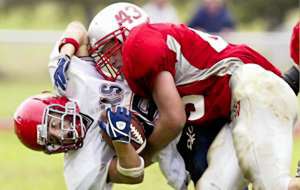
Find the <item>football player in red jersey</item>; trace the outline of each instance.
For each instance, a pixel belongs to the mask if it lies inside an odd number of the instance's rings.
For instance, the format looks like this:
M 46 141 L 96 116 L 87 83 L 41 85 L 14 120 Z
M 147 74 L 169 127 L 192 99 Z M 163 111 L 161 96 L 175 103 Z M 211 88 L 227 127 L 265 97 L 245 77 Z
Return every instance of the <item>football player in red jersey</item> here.
M 91 46 L 90 54 L 94 57 L 99 71 L 110 80 L 115 80 L 123 75 L 134 92 L 145 97 L 152 96 L 158 108 L 160 116 L 153 132 L 148 139 L 148 148 L 144 155 L 147 160 L 174 138 L 181 130 L 184 124 L 200 127 L 209 127 L 208 124 L 214 120 L 223 119 L 228 121 L 228 126 L 223 128 L 215 142 L 225 146 L 216 146 L 210 154 L 218 154 L 225 158 L 237 154 L 236 160 L 231 159 L 231 164 L 221 158 L 217 159 L 212 155 L 209 167 L 197 184 L 197 189 L 211 189 L 216 186 L 222 189 L 234 189 L 240 186 L 240 179 L 234 178 L 244 173 L 244 177 L 252 183 L 255 189 L 272 189 L 277 190 L 300 189 L 300 180 L 289 176 L 292 140 L 292 130 L 297 118 L 297 100 L 293 91 L 287 83 L 282 79 L 280 71 L 261 55 L 247 46 L 230 44 L 225 41 L 220 37 L 191 29 L 183 25 L 163 24 L 149 24 L 141 19 L 143 15 L 135 5 L 124 3 L 117 3 L 105 8 L 97 14 L 91 23 L 88 30 Z M 227 165 L 233 166 L 226 169 L 225 176 L 221 177 L 215 166 L 222 166 Z M 234 170 L 234 175 L 230 176 L 227 175 Z

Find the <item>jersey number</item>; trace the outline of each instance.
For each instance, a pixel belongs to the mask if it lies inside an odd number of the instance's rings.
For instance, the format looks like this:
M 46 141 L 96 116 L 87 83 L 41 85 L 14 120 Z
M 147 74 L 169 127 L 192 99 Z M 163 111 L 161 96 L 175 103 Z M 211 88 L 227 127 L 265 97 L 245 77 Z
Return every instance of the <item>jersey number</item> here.
M 186 111 L 188 116 L 188 121 L 194 121 L 199 119 L 203 117 L 205 113 L 205 109 L 204 96 L 200 95 L 190 95 L 182 97 L 182 100 L 185 105 Z
M 142 15 L 140 11 L 134 7 L 132 6 L 127 6 L 124 10 L 120 10 L 115 16 L 116 19 L 119 24 L 121 25 L 127 22 L 129 24 L 131 24 L 134 20 L 139 19 Z
M 100 95 L 101 93 L 100 100 L 100 104 L 102 103 L 106 104 L 117 105 L 121 102 L 123 98 L 124 92 L 122 88 L 116 85 L 105 84 L 105 82 L 100 88 Z
M 204 40 L 209 43 L 212 48 L 215 49 L 216 52 L 220 52 L 227 47 L 228 43 L 222 38 L 219 36 L 209 34 L 198 30 L 192 29 L 190 30 L 192 30 L 197 34 Z

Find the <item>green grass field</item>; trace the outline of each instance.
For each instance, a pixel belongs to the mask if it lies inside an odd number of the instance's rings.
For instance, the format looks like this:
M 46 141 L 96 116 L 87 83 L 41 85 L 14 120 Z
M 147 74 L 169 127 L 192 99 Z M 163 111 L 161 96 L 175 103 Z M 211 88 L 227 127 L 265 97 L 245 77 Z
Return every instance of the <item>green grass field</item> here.
M 49 156 L 42 153 L 29 150 L 22 145 L 17 139 L 11 130 L 1 131 L 0 134 L 0 189 L 7 190 L 41 190 L 39 189 L 48 190 L 56 189 L 61 190 L 66 189 L 63 177 L 63 155 L 53 155 Z M 134 185 L 130 186 L 126 185 L 116 185 L 113 189 L 119 190 L 134 189 L 153 190 L 153 187 L 157 187 L 161 190 L 167 190 L 171 189 L 166 183 L 159 171 L 157 165 L 155 165 L 146 170 L 145 181 L 142 185 Z

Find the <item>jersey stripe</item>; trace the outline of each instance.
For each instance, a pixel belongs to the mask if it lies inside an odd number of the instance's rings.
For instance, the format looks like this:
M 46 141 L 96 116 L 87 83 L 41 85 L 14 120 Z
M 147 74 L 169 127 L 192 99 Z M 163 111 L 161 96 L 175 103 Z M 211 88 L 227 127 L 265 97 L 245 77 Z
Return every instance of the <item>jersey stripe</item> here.
M 175 81 L 176 85 L 183 85 L 191 83 L 197 81 L 204 80 L 210 77 L 211 76 L 223 76 L 228 74 L 231 75 L 239 66 L 243 65 L 243 62 L 239 59 L 235 57 L 229 57 L 218 62 L 209 68 L 205 69 L 200 69 L 194 66 L 186 59 L 181 51 L 181 46 L 173 36 L 169 35 L 167 37 L 167 45 L 169 49 L 175 53 L 176 53 L 176 58 L 177 62 L 175 64 L 176 73 L 175 74 Z

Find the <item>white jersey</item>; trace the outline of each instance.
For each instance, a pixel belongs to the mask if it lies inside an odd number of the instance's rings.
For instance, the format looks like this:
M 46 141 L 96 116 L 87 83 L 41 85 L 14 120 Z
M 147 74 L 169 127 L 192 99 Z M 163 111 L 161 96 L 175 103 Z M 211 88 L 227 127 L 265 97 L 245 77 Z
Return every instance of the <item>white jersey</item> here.
M 132 109 L 136 109 L 132 105 L 134 101 L 133 94 L 127 85 L 124 81 L 113 82 L 107 81 L 96 71 L 93 60 L 88 57 L 84 58 L 80 58 L 73 56 L 67 72 L 68 79 L 66 93 L 65 95 L 71 100 L 75 101 L 78 105 L 81 113 L 88 116 L 93 120 L 93 124 L 89 128 L 83 143 L 83 147 L 75 151 L 71 151 L 65 154 L 64 159 L 64 174 L 67 188 L 71 190 L 88 189 L 101 189 L 106 190 L 112 188 L 112 183 L 107 183 L 108 167 L 115 154 L 114 150 L 102 139 L 98 125 L 98 121 L 101 113 L 108 105 L 117 104 Z M 161 164 L 161 168 L 166 176 L 168 183 L 176 189 L 181 189 L 184 185 L 187 176 L 183 160 L 180 156 L 174 145 L 176 142 L 175 140 L 158 156 L 158 160 Z M 50 56 L 49 70 L 52 83 L 54 83 L 53 75 L 57 66 L 58 56 L 58 49 L 56 45 Z M 138 106 L 143 106 L 139 109 L 143 111 L 142 115 L 146 117 L 150 115 L 150 117 L 155 118 L 155 112 L 148 112 L 147 101 L 137 98 Z M 172 160 L 173 164 L 168 161 Z
M 98 121 L 102 110 L 105 110 L 100 98 L 105 96 L 101 92 L 101 87 L 104 92 L 110 82 L 102 80 L 100 75 L 96 71 L 91 59 L 84 60 L 77 57 L 73 56 L 67 73 L 68 77 L 68 80 L 66 92 L 66 96 L 71 100 L 76 102 L 80 108 L 80 112 L 92 118 L 93 123 L 89 128 L 83 143 L 83 147 L 75 151 L 71 151 L 65 154 L 64 159 L 64 174 L 67 188 L 71 190 L 80 189 L 111 189 L 112 185 L 106 182 L 108 171 L 108 164 L 115 154 L 113 150 L 102 140 L 100 133 L 100 129 L 98 126 Z M 50 57 L 49 70 L 52 81 L 53 83 L 53 74 L 57 66 L 58 56 L 57 48 L 54 49 Z M 126 90 L 125 86 L 121 86 L 122 89 Z

